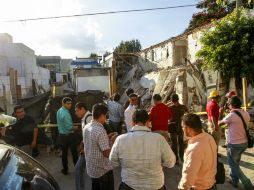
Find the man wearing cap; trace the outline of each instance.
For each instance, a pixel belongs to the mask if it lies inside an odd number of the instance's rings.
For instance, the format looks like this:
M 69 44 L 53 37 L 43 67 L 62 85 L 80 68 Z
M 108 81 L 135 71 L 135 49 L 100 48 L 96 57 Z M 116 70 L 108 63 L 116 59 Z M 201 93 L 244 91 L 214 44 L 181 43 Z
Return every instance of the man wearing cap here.
M 206 110 L 208 118 L 208 133 L 209 133 L 214 137 L 217 147 L 219 146 L 219 142 L 221 137 L 221 133 L 220 129 L 218 125 L 218 122 L 220 114 L 219 112 L 220 108 L 218 104 L 220 99 L 220 96 L 218 91 L 216 90 L 212 91 L 211 90 L 209 97 L 207 97 L 211 100 L 207 103 L 206 108 Z

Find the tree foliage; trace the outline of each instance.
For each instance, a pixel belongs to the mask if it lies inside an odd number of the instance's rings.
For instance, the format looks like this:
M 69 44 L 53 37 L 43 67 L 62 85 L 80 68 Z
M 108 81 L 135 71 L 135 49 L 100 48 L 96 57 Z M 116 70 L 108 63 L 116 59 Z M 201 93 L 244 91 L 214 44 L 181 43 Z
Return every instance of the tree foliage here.
M 198 27 L 208 24 L 213 20 L 216 20 L 222 18 L 228 14 L 232 13 L 236 6 L 236 3 L 231 1 L 231 2 L 227 0 L 202 0 L 198 2 L 196 8 L 201 9 L 201 11 L 197 13 L 193 14 L 192 18 L 186 31 L 192 30 Z M 242 0 L 242 6 L 246 8 L 253 8 L 254 0 Z
M 91 53 L 89 57 L 89 58 L 96 59 L 97 59 L 98 56 L 97 53 Z
M 249 14 L 249 11 L 241 9 L 239 12 L 234 11 L 232 14 L 228 15 L 224 18 L 214 22 L 214 27 L 209 31 L 205 33 L 201 40 L 202 48 L 197 54 L 197 57 L 202 58 L 203 62 L 202 65 L 204 68 L 220 72 L 226 83 L 232 78 L 247 77 L 248 80 L 253 83 L 254 81 L 254 20 L 254 16 Z
M 115 53 L 135 53 L 140 51 L 142 47 L 140 41 L 136 39 L 128 41 L 121 41 L 120 43 L 114 50 Z

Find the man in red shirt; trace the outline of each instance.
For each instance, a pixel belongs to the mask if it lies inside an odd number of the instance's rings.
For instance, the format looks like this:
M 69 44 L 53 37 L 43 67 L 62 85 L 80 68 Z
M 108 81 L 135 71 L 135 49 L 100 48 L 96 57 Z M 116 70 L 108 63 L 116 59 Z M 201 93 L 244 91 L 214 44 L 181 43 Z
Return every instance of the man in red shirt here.
M 218 104 L 220 99 L 220 96 L 218 91 L 216 90 L 212 91 L 211 91 L 210 95 L 208 98 L 212 99 L 207 103 L 206 107 L 206 111 L 208 116 L 208 133 L 210 133 L 214 138 L 218 148 L 219 145 L 219 142 L 221 137 L 221 133 L 220 129 L 218 125 L 218 122 L 220 114 L 220 108 Z
M 172 117 L 172 113 L 169 107 L 163 103 L 162 104 L 162 99 L 160 95 L 159 94 L 155 94 L 153 97 L 154 104 L 155 106 L 151 108 L 149 116 L 149 118 L 151 122 L 152 127 L 151 129 L 152 131 L 161 134 L 169 143 L 168 126 L 169 121 Z

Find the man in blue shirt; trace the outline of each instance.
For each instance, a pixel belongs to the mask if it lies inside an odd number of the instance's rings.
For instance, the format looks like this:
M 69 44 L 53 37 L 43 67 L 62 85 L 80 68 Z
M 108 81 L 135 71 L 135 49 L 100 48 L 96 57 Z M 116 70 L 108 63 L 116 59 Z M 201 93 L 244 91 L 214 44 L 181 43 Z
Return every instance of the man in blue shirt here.
M 63 169 L 60 171 L 65 175 L 69 174 L 68 173 L 68 149 L 70 148 L 72 155 L 74 165 L 75 165 L 78 159 L 78 155 L 77 148 L 76 139 L 73 130 L 73 123 L 71 115 L 69 111 L 71 109 L 72 103 L 72 99 L 68 97 L 64 97 L 62 101 L 62 106 L 57 112 L 57 122 L 59 134 L 60 142 L 62 149 L 62 161 Z

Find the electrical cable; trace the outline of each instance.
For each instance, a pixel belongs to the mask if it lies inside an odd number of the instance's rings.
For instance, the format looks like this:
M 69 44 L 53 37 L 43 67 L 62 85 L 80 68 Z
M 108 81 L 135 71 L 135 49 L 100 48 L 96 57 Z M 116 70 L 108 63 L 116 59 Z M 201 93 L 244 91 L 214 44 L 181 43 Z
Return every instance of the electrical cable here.
M 189 5 L 183 5 L 175 6 L 159 7 L 155 8 L 137 9 L 126 10 L 114 11 L 103 12 L 89 13 L 79 14 L 71 15 L 53 16 L 48 17 L 44 17 L 32 18 L 24 19 L 8 20 L 4 20 L 0 22 L 20 22 L 33 21 L 42 20 L 57 19 L 64 18 L 79 17 L 90 16 L 103 15 L 114 14 L 123 13 L 138 12 L 153 11 L 160 10 L 173 9 L 182 8 L 193 7 L 197 5 L 195 4 L 191 4 Z

